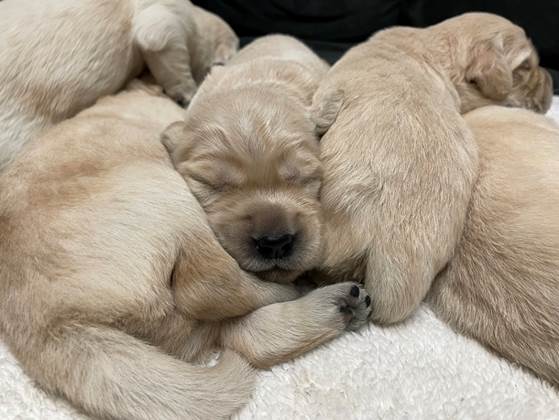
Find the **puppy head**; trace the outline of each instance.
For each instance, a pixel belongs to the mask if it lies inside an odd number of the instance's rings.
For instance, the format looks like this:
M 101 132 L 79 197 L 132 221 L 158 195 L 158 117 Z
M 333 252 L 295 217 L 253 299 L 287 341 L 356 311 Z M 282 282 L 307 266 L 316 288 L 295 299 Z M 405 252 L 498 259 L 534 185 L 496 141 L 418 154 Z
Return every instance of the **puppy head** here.
M 550 108 L 553 93 L 552 80 L 548 72 L 540 67 L 537 52 L 523 30 L 502 17 L 485 13 L 469 13 L 446 21 L 434 27 L 436 30 L 443 29 L 450 48 L 450 54 L 444 54 L 446 63 L 451 73 L 451 78 L 461 99 L 461 111 L 465 112 L 489 104 L 498 104 L 508 106 L 521 107 L 544 113 Z
M 280 282 L 292 281 L 300 273 L 316 266 L 320 253 L 320 239 L 321 221 L 319 198 L 321 179 L 321 167 L 319 159 L 319 146 L 314 127 L 305 109 L 280 98 L 271 98 L 257 89 L 245 90 L 209 98 L 191 108 L 186 123 L 175 123 L 164 132 L 163 141 L 177 170 L 181 173 L 205 210 L 210 224 L 224 248 L 235 258 L 243 269 L 256 273 L 263 279 Z

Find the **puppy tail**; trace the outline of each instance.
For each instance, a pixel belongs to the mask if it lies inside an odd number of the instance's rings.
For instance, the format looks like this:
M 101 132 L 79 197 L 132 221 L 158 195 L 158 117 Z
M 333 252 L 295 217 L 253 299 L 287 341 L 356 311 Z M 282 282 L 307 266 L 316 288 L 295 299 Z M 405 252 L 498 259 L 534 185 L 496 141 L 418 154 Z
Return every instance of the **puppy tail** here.
M 210 367 L 201 367 L 183 362 L 121 331 L 102 326 L 87 326 L 71 324 L 49 331 L 49 337 L 41 343 L 42 350 L 35 359 L 30 373 L 49 391 L 66 396 L 70 401 L 94 415 L 104 418 L 149 419 L 220 419 L 229 417 L 247 401 L 253 388 L 255 373 L 248 363 L 235 352 L 225 350 L 216 366 Z

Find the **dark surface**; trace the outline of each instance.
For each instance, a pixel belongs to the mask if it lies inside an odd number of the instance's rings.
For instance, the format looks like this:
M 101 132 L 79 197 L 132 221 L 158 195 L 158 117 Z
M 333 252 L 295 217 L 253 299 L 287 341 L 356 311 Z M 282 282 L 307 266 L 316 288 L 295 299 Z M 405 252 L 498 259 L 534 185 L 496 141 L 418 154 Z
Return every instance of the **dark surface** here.
M 401 25 L 421 27 L 428 26 L 453 16 L 469 11 L 486 11 L 502 15 L 525 29 L 539 51 L 542 65 L 550 69 L 554 78 L 555 91 L 559 94 L 559 0 L 494 0 L 490 1 L 476 0 L 458 1 L 444 0 L 245 0 L 194 0 L 194 3 L 223 17 L 233 28 L 241 38 L 242 45 L 259 36 L 272 33 L 287 33 L 303 40 L 325 59 L 331 63 L 338 59 L 349 47 L 368 38 L 373 33 L 388 26 Z

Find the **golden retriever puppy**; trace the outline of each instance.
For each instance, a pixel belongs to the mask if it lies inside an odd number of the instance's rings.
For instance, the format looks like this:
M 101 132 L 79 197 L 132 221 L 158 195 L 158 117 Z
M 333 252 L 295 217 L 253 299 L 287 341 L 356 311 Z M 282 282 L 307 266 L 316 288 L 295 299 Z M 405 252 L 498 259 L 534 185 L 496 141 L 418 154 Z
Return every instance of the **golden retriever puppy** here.
M 182 105 L 188 103 L 213 62 L 225 62 L 236 50 L 238 41 L 232 30 L 220 18 L 192 5 L 188 0 L 132 0 L 110 1 L 86 0 L 5 0 L 0 3 L 0 106 L 0 170 L 4 167 L 30 139 L 34 138 L 42 129 L 67 118 L 91 105 L 101 96 L 116 92 L 146 64 L 166 93 Z
M 209 221 L 221 244 L 239 263 L 242 268 L 269 280 L 289 282 L 319 262 L 321 243 L 321 217 L 318 197 L 322 175 L 318 140 L 310 113 L 312 98 L 320 80 L 327 72 L 328 66 L 302 43 L 288 36 L 274 35 L 258 39 L 244 48 L 225 66 L 214 69 L 200 88 L 187 113 L 186 123 L 171 126 L 165 136 L 164 142 L 178 171 L 183 175 L 207 214 Z
M 166 126 L 184 118 L 183 111 L 156 87 L 134 81 L 132 90 L 100 100 L 96 105 L 46 131 L 38 141 L 29 144 L 0 177 L 0 334 L 28 374 L 47 391 L 60 394 L 92 415 L 108 418 L 145 419 L 215 419 L 227 417 L 248 399 L 254 378 L 247 361 L 228 349 L 214 368 L 195 366 L 213 347 L 225 347 L 241 353 L 256 366 L 268 366 L 295 356 L 347 329 L 363 324 L 369 311 L 370 299 L 354 284 L 346 283 L 308 293 L 300 300 L 293 286 L 262 281 L 242 270 L 232 257 L 219 245 L 196 198 L 173 167 L 159 137 Z
M 275 35 L 261 38 L 242 49 L 226 66 L 215 68 L 203 83 L 188 110 L 185 122 L 172 124 L 162 136 L 176 169 L 181 173 L 206 212 L 209 223 L 221 244 L 242 268 L 268 281 L 287 283 L 317 264 L 321 253 L 321 211 L 318 197 L 321 181 L 318 140 L 310 114 L 312 96 L 320 79 L 327 71 L 328 66 L 303 44 L 291 37 Z M 254 324 L 247 331 L 260 330 L 264 318 L 278 325 L 275 333 L 262 336 L 265 341 L 278 336 L 278 344 L 293 341 L 296 336 L 299 347 L 307 349 L 342 332 L 345 324 L 329 315 L 325 318 L 313 309 L 312 300 L 316 294 L 331 302 L 342 302 L 342 309 L 347 315 L 349 329 L 356 329 L 365 323 L 370 311 L 370 297 L 354 283 L 346 282 L 343 289 L 323 288 L 300 300 L 307 304 L 305 324 L 280 324 L 281 315 L 265 308 L 251 315 Z M 358 303 L 348 308 L 346 301 L 348 291 Z M 320 340 L 316 340 L 316 332 L 322 334 Z M 256 339 L 247 335 L 246 340 Z
M 498 107 L 486 107 L 467 114 L 465 118 L 479 146 L 480 170 L 474 187 L 461 241 L 447 267 L 435 281 L 428 298 L 437 314 L 460 332 L 476 339 L 503 356 L 531 370 L 559 387 L 559 314 L 557 307 L 559 294 L 559 127 L 548 118 L 523 110 Z
M 329 72 L 315 95 L 314 104 L 315 119 L 322 130 L 328 130 L 320 142 L 324 174 L 321 197 L 325 218 L 325 254 L 320 270 L 323 280 L 362 279 L 374 302 L 372 318 L 381 324 L 402 321 L 414 310 L 425 296 L 435 276 L 450 260 L 462 232 L 466 210 L 478 169 L 477 147 L 461 115 L 465 111 L 490 103 L 527 107 L 542 112 L 548 109 L 552 95 L 550 75 L 538 65 L 536 52 L 522 30 L 505 19 L 491 14 L 473 13 L 453 18 L 426 29 L 394 28 L 379 32 L 368 41 L 350 50 Z

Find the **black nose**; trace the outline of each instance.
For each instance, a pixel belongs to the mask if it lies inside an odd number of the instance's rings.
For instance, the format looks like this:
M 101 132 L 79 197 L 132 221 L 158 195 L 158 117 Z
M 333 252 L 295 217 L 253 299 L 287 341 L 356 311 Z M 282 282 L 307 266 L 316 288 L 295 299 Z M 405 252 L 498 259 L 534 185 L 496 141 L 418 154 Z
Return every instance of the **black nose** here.
M 295 236 L 290 234 L 286 234 L 279 236 L 263 236 L 255 240 L 255 246 L 258 253 L 265 259 L 280 259 L 288 256 L 292 253 Z

